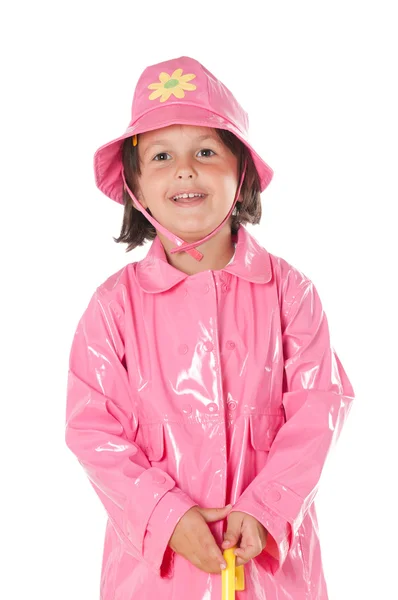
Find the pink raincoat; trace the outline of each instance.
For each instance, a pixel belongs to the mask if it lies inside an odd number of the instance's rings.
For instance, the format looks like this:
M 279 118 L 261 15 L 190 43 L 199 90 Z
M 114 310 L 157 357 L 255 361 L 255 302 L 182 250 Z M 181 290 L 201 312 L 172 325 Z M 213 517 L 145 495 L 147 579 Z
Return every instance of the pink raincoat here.
M 354 397 L 353 389 L 330 341 L 327 319 L 314 284 L 297 268 L 269 252 L 241 225 L 238 232 L 235 256 L 225 268 L 188 275 L 169 264 L 158 236 L 154 239 L 145 259 L 126 265 L 97 288 L 79 322 L 71 347 L 66 412 L 66 442 L 85 470 L 109 517 L 106 529 L 101 580 L 101 600 L 221 600 L 221 574 L 207 574 L 170 549 L 168 542 L 178 521 L 192 506 L 215 507 L 233 503 L 233 510 L 244 511 L 259 520 L 269 532 L 266 549 L 245 565 L 245 590 L 236 592 L 237 600 L 326 600 L 328 596 L 323 571 L 314 501 L 324 462 L 339 436 Z M 207 524 L 221 548 L 226 521 Z

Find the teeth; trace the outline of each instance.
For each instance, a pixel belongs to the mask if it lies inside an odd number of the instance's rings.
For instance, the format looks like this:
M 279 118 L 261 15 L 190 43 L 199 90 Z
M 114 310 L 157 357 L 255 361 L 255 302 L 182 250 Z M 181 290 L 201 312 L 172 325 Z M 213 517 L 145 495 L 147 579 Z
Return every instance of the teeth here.
M 203 194 L 197 194 L 191 193 L 189 194 L 181 194 L 173 197 L 173 200 L 180 199 L 184 199 L 198 197 L 202 197 L 205 195 Z

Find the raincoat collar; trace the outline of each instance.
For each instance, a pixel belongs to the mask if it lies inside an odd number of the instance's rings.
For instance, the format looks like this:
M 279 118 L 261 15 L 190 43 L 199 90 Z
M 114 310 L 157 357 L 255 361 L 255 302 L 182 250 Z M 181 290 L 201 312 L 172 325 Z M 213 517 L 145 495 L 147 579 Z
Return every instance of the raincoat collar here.
M 234 275 L 250 282 L 260 284 L 269 282 L 272 276 L 271 263 L 268 251 L 260 245 L 256 239 L 250 234 L 244 226 L 240 225 L 237 235 L 233 238 L 236 242 L 235 256 L 230 264 L 220 270 L 224 274 Z M 136 277 L 140 286 L 145 292 L 154 293 L 166 291 L 187 278 L 199 275 L 188 275 L 168 263 L 165 251 L 159 237 L 156 235 L 145 258 L 136 263 Z

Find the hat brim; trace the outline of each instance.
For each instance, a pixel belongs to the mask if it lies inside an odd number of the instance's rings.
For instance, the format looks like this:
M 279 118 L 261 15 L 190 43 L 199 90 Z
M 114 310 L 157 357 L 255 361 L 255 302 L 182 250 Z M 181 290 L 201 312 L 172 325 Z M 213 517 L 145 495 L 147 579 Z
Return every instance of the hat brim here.
M 100 147 L 94 154 L 94 165 L 95 181 L 98 188 L 107 196 L 118 203 L 123 204 L 123 182 L 121 174 L 123 166 L 122 157 L 122 144 L 125 139 L 136 134 L 148 132 L 175 124 L 190 125 L 224 129 L 230 131 L 247 147 L 251 154 L 260 179 L 260 192 L 264 191 L 273 177 L 273 170 L 256 152 L 249 142 L 246 134 L 238 129 L 233 123 L 223 117 L 201 107 L 190 104 L 174 103 L 167 105 L 157 106 L 143 115 L 130 125 L 122 135 Z

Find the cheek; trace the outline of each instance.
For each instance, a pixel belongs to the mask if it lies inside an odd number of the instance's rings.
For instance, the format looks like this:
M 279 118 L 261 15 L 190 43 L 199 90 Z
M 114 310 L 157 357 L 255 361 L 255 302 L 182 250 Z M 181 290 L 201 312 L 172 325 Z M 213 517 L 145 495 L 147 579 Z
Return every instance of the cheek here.
M 148 202 L 155 199 L 160 199 L 164 198 L 167 194 L 167 188 L 163 179 L 159 174 L 154 174 L 151 176 L 147 176 L 141 180 L 141 189 L 144 196 Z
M 232 162 L 230 163 L 226 163 L 224 166 L 223 172 L 220 174 L 222 179 L 223 185 L 227 193 L 230 193 L 232 189 L 235 191 L 238 184 L 238 166 L 236 162 Z
M 224 177 L 221 184 L 220 191 L 222 191 L 224 198 L 229 202 L 234 198 L 236 193 L 238 184 L 237 180 L 234 175 L 229 172 L 227 172 Z

